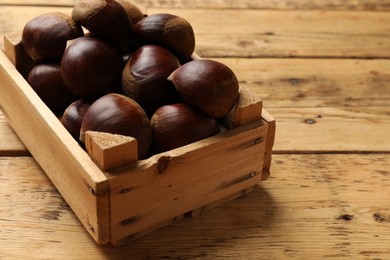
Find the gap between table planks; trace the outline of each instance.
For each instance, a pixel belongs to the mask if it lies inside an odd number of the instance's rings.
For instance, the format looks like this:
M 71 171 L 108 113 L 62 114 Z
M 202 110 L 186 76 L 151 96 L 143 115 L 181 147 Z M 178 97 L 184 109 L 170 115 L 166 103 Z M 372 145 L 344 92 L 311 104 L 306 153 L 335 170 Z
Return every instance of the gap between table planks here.
M 390 181 L 389 177 L 390 156 L 381 154 L 314 154 L 300 155 L 274 155 L 273 171 L 280 173 L 271 176 L 267 182 L 263 182 L 252 191 L 240 199 L 229 203 L 193 218 L 182 220 L 148 235 L 122 248 L 100 247 L 95 244 L 57 192 L 41 169 L 31 157 L 0 157 L 0 197 L 5 198 L 0 205 L 0 254 L 12 258 L 28 258 L 32 255 L 47 259 L 56 254 L 56 259 L 65 259 L 74 258 L 82 255 L 84 259 L 104 259 L 108 257 L 126 257 L 163 258 L 167 256 L 174 258 L 200 257 L 211 258 L 223 255 L 225 259 L 269 259 L 273 258 L 282 259 L 289 257 L 301 259 L 309 255 L 315 259 L 326 257 L 352 258 L 356 256 L 385 259 L 390 254 L 388 229 L 390 224 L 390 208 L 388 202 Z

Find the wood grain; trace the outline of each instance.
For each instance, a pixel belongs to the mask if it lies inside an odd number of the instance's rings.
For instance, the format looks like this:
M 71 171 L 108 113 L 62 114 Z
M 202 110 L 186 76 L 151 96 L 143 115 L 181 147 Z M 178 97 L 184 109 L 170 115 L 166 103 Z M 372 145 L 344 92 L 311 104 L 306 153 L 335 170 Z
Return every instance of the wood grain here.
M 159 223 L 163 223 L 192 210 L 197 209 L 253 186 L 261 181 L 268 130 L 268 124 L 259 120 L 251 123 L 233 129 L 229 131 L 186 146 L 181 147 L 123 167 L 114 169 L 107 172 L 110 185 L 110 201 L 111 217 L 110 221 L 111 233 L 111 241 L 115 244 L 124 239 L 133 240 L 133 235 L 142 232 Z
M 192 24 L 196 35 L 196 52 L 203 57 L 323 57 L 347 57 L 362 58 L 377 57 L 390 58 L 388 47 L 390 43 L 389 32 L 390 17 L 387 12 L 371 11 L 361 11 L 357 12 L 347 11 L 309 11 L 253 10 L 232 10 L 226 9 L 220 10 L 190 9 L 159 9 L 149 8 L 148 13 L 168 12 L 184 17 Z M 71 8 L 48 7 L 15 7 L 5 6 L 0 9 L 0 34 L 21 30 L 27 21 L 39 14 L 52 11 L 70 13 Z
M 273 174 L 267 182 L 263 182 L 250 193 L 241 198 L 193 218 L 188 218 L 150 234 L 122 248 L 98 247 L 88 235 L 39 167 L 31 157 L 0 158 L 0 222 L 2 227 L 0 234 L 0 253 L 7 259 L 28 258 L 33 255 L 42 258 L 50 258 L 55 255 L 57 259 L 81 258 L 86 259 L 122 259 L 126 258 L 157 259 L 169 258 L 178 259 L 190 258 L 259 259 L 304 259 L 342 258 L 385 259 L 390 254 L 389 243 L 390 208 L 388 204 L 390 179 L 390 156 L 386 154 L 376 154 L 362 155 L 314 154 L 310 155 L 275 155 L 272 167 Z
M 219 61 L 231 67 L 242 84 L 247 86 L 260 97 L 262 98 L 265 107 L 345 107 L 386 106 L 390 106 L 390 59 L 307 59 L 287 58 L 275 59 L 271 58 L 267 59 L 245 59 L 241 58 L 233 59 L 226 59 L 220 58 Z
M 26 155 L 30 154 L 29 153 L 24 145 L 18 137 L 10 126 L 3 113 L 0 110 L 0 156 Z
M 91 158 L 97 165 L 102 171 L 104 171 L 138 161 L 138 154 L 137 139 L 129 136 L 125 136 L 103 132 L 91 131 L 85 131 L 85 147 L 86 151 Z
M 390 131 L 390 110 L 388 106 L 386 107 L 351 107 L 301 108 L 271 108 L 267 110 L 275 117 L 277 122 L 275 143 L 273 151 L 279 153 L 304 153 L 339 152 L 348 153 L 353 152 L 357 153 L 362 152 L 390 152 L 390 139 L 388 138 Z
M 213 10 L 205 12 L 201 15 L 202 10 L 194 11 L 182 10 L 175 12 L 188 19 L 192 23 L 197 36 L 196 52 L 203 57 L 213 56 L 222 57 L 324 57 L 332 58 L 339 57 L 359 57 L 363 58 L 376 57 L 389 57 L 388 46 L 390 45 L 388 25 L 390 21 L 389 13 L 383 12 L 370 12 L 366 11 L 356 12 L 339 11 L 335 12 L 313 11 L 276 11 L 240 10 Z M 202 21 L 198 21 L 198 17 L 202 17 Z M 224 26 L 218 26 L 223 22 Z M 240 20 L 239 24 L 235 20 Z
M 307 10 L 319 9 L 324 10 L 390 10 L 390 1 L 386 0 L 355 0 L 351 1 L 337 0 L 275 0 L 260 1 L 244 0 L 228 1 L 230 0 L 219 0 L 215 1 L 205 0 L 195 0 L 191 1 L 185 0 L 162 0 L 158 1 L 146 0 L 133 0 L 132 2 L 136 4 L 143 5 L 150 8 L 211 8 L 224 8 L 247 9 L 271 9 L 294 10 L 300 9 Z M 72 6 L 77 0 L 58 0 L 53 3 L 53 1 L 47 0 L 0 0 L 0 4 L 7 5 L 56 5 Z

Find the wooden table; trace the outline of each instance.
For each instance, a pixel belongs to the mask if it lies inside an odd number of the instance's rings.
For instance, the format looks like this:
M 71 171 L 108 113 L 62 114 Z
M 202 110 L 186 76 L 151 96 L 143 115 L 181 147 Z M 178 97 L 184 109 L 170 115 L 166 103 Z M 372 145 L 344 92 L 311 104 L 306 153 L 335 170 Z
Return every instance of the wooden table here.
M 256 187 L 253 192 L 194 218 L 188 218 L 146 236 L 122 248 L 102 247 L 95 244 L 51 183 L 10 127 L 0 111 L 0 259 L 199 259 L 311 259 L 334 258 L 357 259 L 390 259 L 390 0 L 358 0 L 354 1 L 330 0 L 209 1 L 201 0 L 133 1 L 148 7 L 149 13 L 168 12 L 185 17 L 193 25 L 197 38 L 196 52 L 200 55 L 222 61 L 235 71 L 241 83 L 247 85 L 263 99 L 265 107 L 277 120 L 277 130 L 270 178 Z M 70 12 L 74 0 L 60 0 L 54 3 L 48 0 L 0 0 L 0 34 L 20 30 L 27 21 L 38 14 L 50 11 Z

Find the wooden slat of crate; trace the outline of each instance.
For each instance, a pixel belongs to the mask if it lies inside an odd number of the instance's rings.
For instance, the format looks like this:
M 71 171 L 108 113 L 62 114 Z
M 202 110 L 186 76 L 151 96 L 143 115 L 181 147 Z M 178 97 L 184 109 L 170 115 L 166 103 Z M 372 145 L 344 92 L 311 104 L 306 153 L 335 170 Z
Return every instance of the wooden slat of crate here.
M 47 107 L 19 73 L 4 53 L 0 50 L 0 79 L 2 89 L 0 97 L 1 109 L 9 123 L 34 157 L 72 208 L 91 235 L 102 244 L 108 242 L 109 236 L 109 226 L 104 224 L 108 222 L 109 213 L 108 204 L 108 188 L 107 179 L 103 174 L 66 130 L 55 116 Z
M 110 184 L 111 230 L 111 240 L 113 244 L 122 243 L 121 240 L 133 239 L 132 235 L 142 232 L 159 223 L 165 224 L 184 212 L 188 212 L 214 202 L 251 187 L 262 180 L 262 173 L 268 128 L 268 124 L 264 121 L 255 121 L 255 122 L 233 129 L 223 134 L 195 143 L 190 146 L 185 146 L 171 151 L 136 164 L 109 171 Z

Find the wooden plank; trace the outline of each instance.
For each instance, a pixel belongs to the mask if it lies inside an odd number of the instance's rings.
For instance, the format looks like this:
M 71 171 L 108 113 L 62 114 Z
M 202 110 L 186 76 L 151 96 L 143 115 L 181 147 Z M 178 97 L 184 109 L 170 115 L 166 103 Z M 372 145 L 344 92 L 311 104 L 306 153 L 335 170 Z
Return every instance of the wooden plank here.
M 0 110 L 0 156 L 19 156 L 28 155 L 29 153 L 26 148 L 25 146 L 17 136 L 7 121 L 3 113 Z
M 309 108 L 270 108 L 268 110 L 277 121 L 275 142 L 273 151 L 277 153 L 294 153 L 298 152 L 303 153 L 340 152 L 390 152 L 390 111 L 388 106 L 386 107 L 343 107 Z
M 262 181 L 267 180 L 270 175 L 270 170 L 272 158 L 273 149 L 275 141 L 276 129 L 276 121 L 275 119 L 267 110 L 263 109 L 262 112 L 262 117 L 264 121 L 268 123 L 268 131 L 267 136 L 265 141 L 266 143 L 266 147 L 264 155 L 264 161 L 262 175 Z
M 8 5 L 15 6 L 13 5 L 19 6 L 17 5 L 26 6 L 53 6 L 57 7 L 62 6 L 72 6 L 78 1 L 76 0 L 58 0 L 54 1 L 48 0 L 6 0 L 0 0 L 0 5 Z
M 232 0 L 219 0 L 215 1 L 201 0 L 195 0 L 191 1 L 185 0 L 174 0 L 150 1 L 134 0 L 135 3 L 143 4 L 151 8 L 195 8 L 193 9 L 202 8 L 214 8 L 218 9 L 222 8 L 237 9 L 270 9 L 293 10 L 303 9 L 304 10 L 319 10 L 317 9 L 326 10 L 390 10 L 390 0 L 355 0 L 351 1 L 335 0 L 301 0 L 297 1 L 287 0 L 270 0 L 264 1 L 242 0 L 230 1 Z
M 266 108 L 273 107 L 321 107 L 358 106 L 362 107 L 367 106 L 390 106 L 390 60 L 386 59 L 300 59 L 293 58 L 285 59 L 247 59 L 243 58 L 233 59 L 217 59 L 231 68 L 235 73 L 242 84 L 247 86 L 261 98 Z
M 60 122 L 18 72 L 2 51 L 0 51 L 0 92 L 0 100 L 1 108 L 11 126 L 17 131 L 20 138 L 34 157 L 37 160 L 75 212 L 90 234 L 100 243 L 107 243 L 109 238 L 108 215 L 108 189 L 107 178 L 67 131 Z
M 205 12 L 201 15 L 202 10 L 179 10 L 177 14 L 187 18 L 193 26 L 197 37 L 196 52 L 203 57 L 213 56 L 218 57 L 330 57 L 346 57 L 361 58 L 380 57 L 389 58 L 390 54 L 387 47 L 390 43 L 389 33 L 390 29 L 390 18 L 387 12 L 355 12 L 339 11 L 335 12 L 313 11 L 296 11 L 292 12 L 286 11 L 230 10 L 214 10 Z M 241 20 L 237 24 L 236 20 Z M 220 27 L 222 22 L 224 26 Z
M 390 10 L 390 1 L 386 0 L 356 0 L 352 1 L 338 0 L 301 0 L 297 1 L 285 0 L 270 0 L 264 1 L 242 0 L 231 1 L 227 0 L 210 1 L 206 0 L 195 0 L 191 1 L 185 0 L 166 0 L 154 1 L 132 0 L 136 4 L 145 5 L 150 8 L 210 8 L 208 9 L 217 8 L 251 9 L 271 9 L 294 10 L 300 9 L 307 10 L 319 9 L 324 10 Z M 77 0 L 59 0 L 55 2 L 48 0 L 0 0 L 0 5 L 61 5 L 72 6 Z
M 103 247 L 97 246 L 89 236 L 40 168 L 32 158 L 0 158 L 0 253 L 6 259 L 28 259 L 32 257 L 42 259 L 72 259 L 76 258 L 91 259 L 118 259 L 138 258 L 161 259 L 165 258 L 184 259 L 192 258 L 251 259 L 323 259 L 327 257 L 334 259 L 386 259 L 390 253 L 390 235 L 388 231 L 390 223 L 389 191 L 390 158 L 388 154 L 344 154 L 275 155 L 272 168 L 273 173 L 268 181 L 262 183 L 245 196 L 196 217 L 182 220 L 170 226 L 154 232 L 122 248 Z
M 332 12 L 316 11 L 278 11 L 270 10 L 266 11 L 260 10 L 228 10 L 182 9 L 159 9 L 149 8 L 148 13 L 168 12 L 185 17 L 192 25 L 196 35 L 196 52 L 203 57 L 342 57 L 358 57 L 362 58 L 373 57 L 390 58 L 388 47 L 390 43 L 389 33 L 390 29 L 390 17 L 387 12 L 371 11 L 356 12 L 352 11 L 336 11 Z M 21 30 L 27 21 L 39 14 L 54 10 L 69 13 L 72 8 L 38 7 L 16 7 L 5 6 L 0 9 L 0 34 Z
M 22 31 L 16 31 L 18 32 L 11 33 L 4 35 L 3 39 L 4 45 L 4 53 L 6 53 L 9 60 L 13 63 L 20 74 L 26 79 L 27 79 L 30 72 L 35 65 L 35 62 L 29 57 L 24 48 L 22 44 Z

